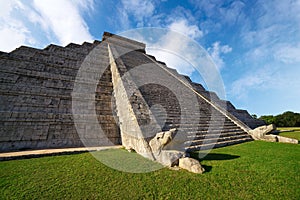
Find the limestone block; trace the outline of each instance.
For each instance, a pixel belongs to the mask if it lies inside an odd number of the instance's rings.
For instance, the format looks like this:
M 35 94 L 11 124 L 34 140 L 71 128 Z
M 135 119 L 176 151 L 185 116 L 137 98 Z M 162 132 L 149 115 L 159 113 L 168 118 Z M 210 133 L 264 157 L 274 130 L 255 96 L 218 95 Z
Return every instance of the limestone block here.
M 184 152 L 173 150 L 162 150 L 159 155 L 160 156 L 155 156 L 157 162 L 158 162 L 165 166 L 172 167 L 178 165 L 178 160 L 186 156 L 186 153 Z
M 272 125 L 267 125 L 261 126 L 249 131 L 252 136 L 255 140 L 258 140 L 262 138 L 268 133 L 269 133 L 274 130 L 276 129 L 275 125 L 271 124 Z
M 281 136 L 270 134 L 268 134 L 276 129 L 275 125 L 271 124 L 273 125 L 263 126 L 261 126 L 253 130 L 250 130 L 250 133 L 252 137 L 256 140 L 262 140 L 272 142 L 280 142 L 287 143 L 298 144 L 298 140 Z
M 281 136 L 270 134 L 271 135 L 266 135 L 262 138 L 260 139 L 262 140 L 272 142 L 280 142 L 285 143 L 298 144 L 298 140 L 294 139 Z
M 274 135 L 266 135 L 262 137 L 261 136 L 260 140 L 271 142 L 278 142 L 278 140 L 276 136 Z
M 165 147 L 173 138 L 173 136 L 176 130 L 176 128 L 172 129 L 169 130 L 169 131 L 157 133 L 155 137 L 154 138 L 150 140 L 149 144 L 151 148 L 153 153 L 155 156 L 159 156 L 164 146 Z
M 278 142 L 288 143 L 297 144 L 299 143 L 298 140 L 294 139 L 281 136 L 276 135 L 276 136 L 278 140 Z
M 192 158 L 186 157 L 184 158 L 180 158 L 179 161 L 179 167 L 183 169 L 185 169 L 191 172 L 195 173 L 202 174 L 205 170 L 201 165 L 198 160 Z

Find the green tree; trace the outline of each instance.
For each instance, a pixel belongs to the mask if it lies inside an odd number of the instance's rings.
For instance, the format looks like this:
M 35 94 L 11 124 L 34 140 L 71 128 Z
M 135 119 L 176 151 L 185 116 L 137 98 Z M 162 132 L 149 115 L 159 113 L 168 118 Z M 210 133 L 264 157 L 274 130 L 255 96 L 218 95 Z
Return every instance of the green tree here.
M 257 119 L 257 115 L 255 114 L 250 115 L 255 119 Z
M 283 113 L 275 116 L 271 115 L 268 115 L 262 116 L 258 119 L 264 120 L 266 123 L 267 124 L 274 124 L 279 127 L 293 127 L 300 126 L 300 113 L 296 113 L 289 111 L 287 111 Z
M 258 118 L 262 120 L 265 121 L 266 124 L 274 124 L 275 118 L 273 115 L 263 115 L 265 116 L 260 116 L 262 117 Z

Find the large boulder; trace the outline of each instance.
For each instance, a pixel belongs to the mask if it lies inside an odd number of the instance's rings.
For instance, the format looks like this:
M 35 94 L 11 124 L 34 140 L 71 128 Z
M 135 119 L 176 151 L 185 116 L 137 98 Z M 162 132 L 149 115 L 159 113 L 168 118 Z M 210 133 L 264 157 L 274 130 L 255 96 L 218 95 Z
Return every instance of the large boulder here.
M 192 158 L 186 157 L 182 158 L 180 158 L 179 161 L 179 167 L 183 169 L 185 169 L 191 172 L 195 173 L 202 174 L 205 170 L 201 165 L 198 160 Z

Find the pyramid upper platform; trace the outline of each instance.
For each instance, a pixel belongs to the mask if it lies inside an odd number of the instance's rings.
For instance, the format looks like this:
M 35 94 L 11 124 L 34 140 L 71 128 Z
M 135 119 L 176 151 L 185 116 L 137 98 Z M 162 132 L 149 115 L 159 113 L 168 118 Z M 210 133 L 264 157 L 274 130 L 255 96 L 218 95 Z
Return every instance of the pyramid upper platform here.
M 128 48 L 145 52 L 146 44 L 139 42 L 135 40 L 133 40 L 117 35 L 108 32 L 104 32 L 103 36 L 102 37 L 102 41 L 105 41 L 112 44 L 125 47 Z

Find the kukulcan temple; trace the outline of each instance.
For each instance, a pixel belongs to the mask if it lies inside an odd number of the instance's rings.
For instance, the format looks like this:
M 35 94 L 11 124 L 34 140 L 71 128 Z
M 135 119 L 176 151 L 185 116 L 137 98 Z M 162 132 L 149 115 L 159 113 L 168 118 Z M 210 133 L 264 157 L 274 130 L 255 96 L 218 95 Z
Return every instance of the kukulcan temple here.
M 274 127 L 265 125 L 263 121 L 254 118 L 245 110 L 236 109 L 229 101 L 221 99 L 213 92 L 206 90 L 201 84 L 193 82 L 188 76 L 181 75 L 174 69 L 168 67 L 163 61 L 159 61 L 153 56 L 147 54 L 143 43 L 105 32 L 101 41 L 85 42 L 82 45 L 71 43 L 64 47 L 51 44 L 43 49 L 22 46 L 11 52 L 0 52 L 0 148 L 1 152 L 41 149 L 77 147 L 89 147 L 121 145 L 130 151 L 134 151 L 145 157 L 168 166 L 178 165 L 184 168 L 184 162 L 189 162 L 191 166 L 195 165 L 194 160 L 189 158 L 189 152 L 214 148 L 237 144 L 258 139 L 271 141 L 296 142 L 279 136 L 268 134 Z M 198 172 L 190 167 L 189 171 Z

